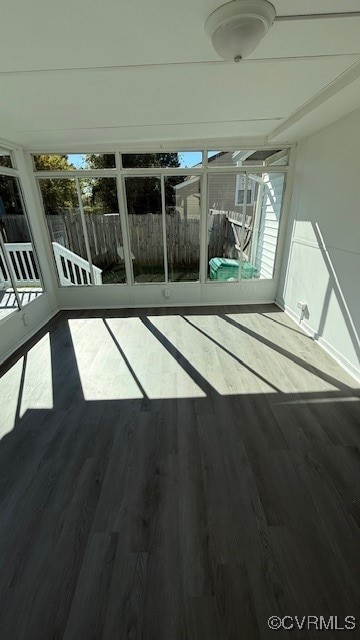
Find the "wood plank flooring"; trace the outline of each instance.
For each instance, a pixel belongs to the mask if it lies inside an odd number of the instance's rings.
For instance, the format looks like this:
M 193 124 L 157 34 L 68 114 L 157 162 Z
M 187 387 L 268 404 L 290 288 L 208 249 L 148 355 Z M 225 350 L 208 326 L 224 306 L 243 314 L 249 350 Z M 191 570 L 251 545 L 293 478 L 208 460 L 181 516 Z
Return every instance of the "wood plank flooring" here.
M 260 640 L 277 637 L 267 624 L 269 616 L 325 616 L 357 616 L 356 631 L 322 631 L 323 638 L 360 637 L 360 386 L 274 305 L 263 306 L 162 309 L 61 313 L 2 367 L 0 382 L 0 640 Z M 310 638 L 318 631 L 277 631 L 281 638 Z

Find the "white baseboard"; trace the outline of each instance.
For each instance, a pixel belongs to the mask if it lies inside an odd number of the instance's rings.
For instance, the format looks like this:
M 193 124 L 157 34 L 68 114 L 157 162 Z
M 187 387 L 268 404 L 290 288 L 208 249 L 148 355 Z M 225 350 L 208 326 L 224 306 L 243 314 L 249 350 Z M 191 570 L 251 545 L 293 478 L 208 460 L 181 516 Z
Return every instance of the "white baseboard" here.
M 300 328 L 316 342 L 348 373 L 358 382 L 360 383 L 360 369 L 354 366 L 351 362 L 323 337 L 317 334 L 317 332 L 303 319 L 300 323 L 299 314 L 294 312 L 295 311 L 280 301 L 276 299 L 275 304 L 287 314 Z
M 228 302 L 220 301 L 222 302 L 206 302 L 202 301 L 198 302 L 191 302 L 187 303 L 181 302 L 141 304 L 107 305 L 93 305 L 90 307 L 86 307 L 82 305 L 63 305 L 59 311 L 86 311 L 97 310 L 117 309 L 120 311 L 124 309 L 163 308 L 174 307 L 174 308 L 193 307 L 210 307 L 214 306 L 218 307 L 227 306 L 260 306 L 269 304 L 277 304 L 273 298 L 261 302 L 252 300 L 246 301 L 241 300 L 236 302 L 232 300 Z

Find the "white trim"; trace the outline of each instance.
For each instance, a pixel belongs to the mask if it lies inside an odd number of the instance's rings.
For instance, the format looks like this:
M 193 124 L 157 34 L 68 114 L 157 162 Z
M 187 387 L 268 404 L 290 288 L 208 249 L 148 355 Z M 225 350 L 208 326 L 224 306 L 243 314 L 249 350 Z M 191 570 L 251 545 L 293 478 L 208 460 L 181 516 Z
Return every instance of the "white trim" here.
M 242 281 L 242 272 L 243 250 L 245 240 L 246 222 L 247 207 L 248 205 L 247 201 L 248 185 L 248 175 L 249 174 L 245 173 L 244 180 L 244 196 L 242 206 L 242 224 L 240 238 L 240 247 L 239 258 L 238 281 Z M 237 182 L 236 185 L 237 188 Z
M 250 299 L 242 301 L 238 301 L 230 300 L 226 302 L 201 301 L 185 303 L 177 302 L 169 302 L 166 299 L 166 305 L 157 303 L 145 304 L 132 304 L 130 305 L 126 304 L 102 305 L 86 307 L 86 311 L 96 310 L 119 309 L 119 311 L 126 309 L 139 309 L 160 308 L 169 307 L 182 309 L 185 307 L 221 307 L 234 306 L 238 307 L 254 305 L 254 306 L 265 305 L 267 304 L 272 305 L 277 304 L 273 298 L 267 300 L 255 301 Z M 83 313 L 84 311 L 84 307 L 75 305 L 67 305 L 61 307 L 60 311 L 70 311 L 77 310 Z
M 8 151 L 6 150 L 13 151 L 21 149 L 22 149 L 22 146 L 16 143 L 13 143 L 7 140 L 5 140 L 1 138 L 0 141 L 0 146 L 3 150 Z
M 38 171 L 34 170 L 34 176 L 37 178 L 47 179 L 54 178 L 68 178 L 68 179 L 77 177 L 81 178 L 102 177 L 114 177 L 116 174 L 116 168 L 111 169 L 97 169 L 86 170 L 82 169 L 72 170 L 65 170 L 50 171 L 52 170 L 44 171 Z
M 115 143 L 104 145 L 82 145 L 81 150 L 78 147 L 72 148 L 68 145 L 64 146 L 60 145 L 56 147 L 52 146 L 47 148 L 43 146 L 39 147 L 30 146 L 27 150 L 31 155 L 40 155 L 44 154 L 55 155 L 71 155 L 93 153 L 115 153 L 119 150 L 122 154 L 135 153 L 197 151 L 204 151 L 203 162 L 203 166 L 205 166 L 208 151 L 219 149 L 222 151 L 228 151 L 233 152 L 239 149 L 244 150 L 279 149 L 279 143 L 273 142 L 268 142 L 266 136 L 260 136 L 255 138 L 233 138 L 212 138 L 194 139 L 182 141 L 177 140 L 167 141 L 151 141 L 123 142 L 119 141 Z M 291 148 L 294 144 L 289 141 L 287 142 L 281 142 L 281 148 Z
M 0 166 L 0 175 L 16 177 L 19 177 L 19 173 L 17 169 L 4 167 L 5 166 Z
M 163 244 L 164 275 L 165 282 L 167 285 L 169 281 L 168 266 L 168 255 L 167 248 L 166 225 L 166 218 L 165 195 L 165 183 L 164 176 L 162 173 L 160 177 L 161 193 L 161 200 L 162 222 Z
M 207 280 L 208 268 L 208 174 L 206 169 L 200 179 L 200 202 L 201 206 L 200 211 L 200 236 L 199 240 L 200 244 L 200 250 L 199 257 L 200 261 L 199 266 L 199 277 L 200 285 L 203 287 Z
M 249 174 L 254 173 L 267 173 L 271 172 L 288 173 L 288 166 L 283 165 L 265 166 L 266 165 L 246 166 L 248 167 L 243 166 L 239 167 L 235 166 L 214 166 L 208 165 L 208 173 L 223 173 L 236 174 L 240 172 Z
M 116 166 L 116 181 L 118 202 L 119 210 L 122 239 L 124 250 L 124 255 L 126 279 L 126 283 L 118 283 L 121 284 L 132 284 L 134 283 L 131 253 L 131 240 L 129 232 L 127 209 L 127 204 L 124 180 L 121 173 L 122 163 L 121 155 L 118 151 L 115 152 Z
M 354 378 L 356 382 L 360 382 L 360 368 L 355 367 L 350 361 L 333 346 L 322 336 L 317 333 L 306 321 L 302 320 L 300 322 L 300 315 L 296 313 L 289 307 L 276 298 L 274 303 L 282 310 L 309 336 L 350 375 Z
M 312 98 L 306 102 L 298 109 L 278 126 L 267 136 L 267 140 L 271 141 L 278 136 L 300 121 L 313 111 L 338 93 L 360 77 L 360 62 L 358 61 L 339 75 L 323 89 L 320 91 Z
M 91 286 L 95 286 L 95 279 L 91 254 L 88 235 L 87 227 L 85 219 L 84 209 L 83 205 L 81 189 L 80 184 L 80 180 L 78 177 L 75 179 L 78 201 L 78 203 L 80 214 L 83 231 L 86 251 L 87 259 L 89 266 L 91 277 Z

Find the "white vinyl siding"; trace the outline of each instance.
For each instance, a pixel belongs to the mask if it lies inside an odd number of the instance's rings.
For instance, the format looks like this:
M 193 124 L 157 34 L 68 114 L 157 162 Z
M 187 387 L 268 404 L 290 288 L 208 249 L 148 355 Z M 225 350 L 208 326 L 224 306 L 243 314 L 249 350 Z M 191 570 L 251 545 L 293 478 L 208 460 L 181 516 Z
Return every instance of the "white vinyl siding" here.
M 264 193 L 262 205 L 255 264 L 259 272 L 261 278 L 272 278 L 275 258 L 278 232 L 281 208 L 282 197 L 284 182 L 284 174 L 272 174 L 271 176 L 267 175 L 263 176 L 265 182 L 264 187 Z

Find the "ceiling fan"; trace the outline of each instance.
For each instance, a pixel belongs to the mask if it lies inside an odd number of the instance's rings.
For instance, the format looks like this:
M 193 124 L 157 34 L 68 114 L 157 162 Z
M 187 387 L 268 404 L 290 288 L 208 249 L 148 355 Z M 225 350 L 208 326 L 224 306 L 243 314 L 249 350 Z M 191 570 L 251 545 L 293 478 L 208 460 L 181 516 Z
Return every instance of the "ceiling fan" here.
M 354 12 L 276 16 L 275 7 L 267 0 L 233 0 L 217 8 L 208 18 L 205 24 L 205 29 L 218 55 L 225 60 L 240 62 L 255 50 L 274 22 L 336 18 L 360 16 L 360 11 Z

